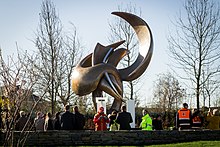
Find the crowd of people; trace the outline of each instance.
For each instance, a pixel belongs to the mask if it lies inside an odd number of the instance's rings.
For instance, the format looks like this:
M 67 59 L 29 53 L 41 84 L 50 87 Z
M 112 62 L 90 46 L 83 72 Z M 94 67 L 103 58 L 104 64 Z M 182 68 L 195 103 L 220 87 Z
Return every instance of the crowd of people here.
M 55 117 L 54 119 L 51 113 L 44 114 L 41 112 L 37 112 L 36 118 L 34 118 L 33 125 L 32 130 L 40 131 L 57 130 L 82 130 L 84 127 L 85 123 L 85 119 L 84 115 L 79 112 L 78 107 L 79 106 L 75 106 L 73 109 L 73 113 L 71 112 L 70 111 L 70 105 L 66 105 L 65 108 L 65 112 L 61 114 L 60 112 L 56 113 Z M 20 116 L 15 126 L 15 130 L 20 131 L 27 128 L 32 125 L 32 124 L 28 123 L 28 118 L 24 111 L 20 111 Z
M 130 125 L 133 121 L 131 114 L 132 113 L 127 112 L 126 107 L 125 105 L 121 107 L 121 112 L 118 112 L 114 110 L 112 112 L 108 117 L 106 116 L 108 115 L 104 114 L 104 108 L 102 107 L 100 107 L 98 113 L 94 116 L 95 130 L 97 131 L 101 131 L 108 130 L 108 123 L 109 125 L 109 129 L 110 131 L 121 130 L 131 130 L 131 125 Z M 160 118 L 160 115 L 154 120 L 153 121 L 149 114 L 149 113 L 146 109 L 144 109 L 142 114 L 143 114 L 142 120 L 140 124 L 139 128 L 143 130 L 162 130 L 162 122 Z
M 37 112 L 36 117 L 33 122 L 33 130 L 39 131 L 58 130 L 83 130 L 85 125 L 85 119 L 84 115 L 80 113 L 77 106 L 76 105 L 73 109 L 73 114 L 70 110 L 70 105 L 66 105 L 65 107 L 65 111 L 61 114 L 60 112 L 56 113 L 56 114 L 55 118 L 53 118 L 51 113 L 44 114 L 41 112 Z M 117 112 L 114 109 L 110 115 L 105 114 L 104 111 L 104 107 L 102 107 L 98 108 L 98 112 L 94 115 L 93 122 L 95 127 L 94 131 L 103 131 L 108 130 L 112 131 L 119 130 L 131 130 L 131 125 L 129 124 L 133 122 L 133 120 L 131 114 L 132 113 L 127 112 L 126 107 L 124 104 L 121 108 L 121 112 Z M 142 122 L 140 126 L 140 129 L 145 130 L 152 130 L 153 128 L 151 117 L 150 117 L 148 112 L 145 108 L 145 110 L 143 110 L 143 115 Z M 20 131 L 29 127 L 26 127 L 32 124 L 25 123 L 28 121 L 28 118 L 24 111 L 20 111 L 20 116 L 16 124 L 15 130 Z
M 71 112 L 71 108 L 69 104 L 65 106 L 65 110 L 63 113 L 57 112 L 54 118 L 51 113 L 44 114 L 41 112 L 37 112 L 36 116 L 32 123 L 28 123 L 28 118 L 24 111 L 20 111 L 19 117 L 16 121 L 15 130 L 20 131 L 24 130 L 28 130 L 28 126 L 32 126 L 33 130 L 39 131 L 58 130 L 81 130 L 85 129 L 86 120 L 84 115 L 79 112 L 78 106 L 73 107 L 73 112 Z M 196 109 L 192 111 L 188 108 L 188 104 L 184 103 L 182 108 L 177 112 L 176 116 L 175 125 L 174 129 L 182 130 L 191 129 L 202 129 L 219 130 L 220 126 L 220 118 L 218 109 L 213 110 L 213 112 L 209 111 L 207 115 L 205 115 L 200 111 Z M 125 105 L 122 105 L 120 113 L 114 110 L 108 115 L 103 112 L 105 112 L 104 107 L 100 107 L 97 112 L 94 116 L 90 123 L 93 123 L 95 131 L 103 131 L 110 130 L 108 131 L 123 130 L 131 130 L 131 125 L 130 125 L 133 121 L 131 113 L 127 112 Z M 163 130 L 163 125 L 162 116 L 158 114 L 152 116 L 147 109 L 143 109 L 141 122 L 139 125 L 139 129 L 148 131 L 153 130 Z
M 184 103 L 182 108 L 179 110 L 178 111 L 176 117 L 176 129 L 180 130 L 184 130 L 195 129 L 193 130 L 200 129 L 205 129 L 216 130 L 220 130 L 220 114 L 218 109 L 214 109 L 213 112 L 209 111 L 208 110 L 208 114 L 206 115 L 202 112 L 200 110 L 194 109 L 192 113 L 190 109 L 188 109 L 188 104 L 186 103 Z

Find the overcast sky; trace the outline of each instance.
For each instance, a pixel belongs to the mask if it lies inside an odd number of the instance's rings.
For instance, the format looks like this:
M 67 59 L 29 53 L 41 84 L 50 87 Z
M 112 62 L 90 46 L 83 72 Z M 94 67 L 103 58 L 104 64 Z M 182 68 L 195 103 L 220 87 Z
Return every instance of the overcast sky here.
M 167 72 L 170 68 L 166 65 L 171 63 L 167 54 L 167 37 L 168 31 L 172 26 L 171 20 L 173 21 L 182 8 L 184 0 L 53 0 L 53 2 L 63 25 L 66 30 L 71 28 L 70 21 L 75 25 L 81 41 L 86 50 L 92 52 L 97 42 L 108 46 L 108 42 L 107 38 L 110 31 L 108 23 L 116 17 L 110 13 L 119 9 L 118 7 L 124 8 L 128 5 L 132 5 L 141 10 L 143 19 L 148 23 L 153 33 L 154 45 L 154 51 L 152 59 L 143 79 L 144 85 L 141 90 L 141 94 L 142 100 L 146 100 L 150 102 L 152 95 L 153 82 L 157 79 L 158 74 Z M 30 41 L 34 39 L 34 33 L 38 27 L 40 10 L 42 1 L 40 0 L 0 0 L 0 46 L 3 51 L 4 58 L 5 57 L 16 53 L 16 41 L 19 48 L 27 51 L 35 49 L 34 43 Z

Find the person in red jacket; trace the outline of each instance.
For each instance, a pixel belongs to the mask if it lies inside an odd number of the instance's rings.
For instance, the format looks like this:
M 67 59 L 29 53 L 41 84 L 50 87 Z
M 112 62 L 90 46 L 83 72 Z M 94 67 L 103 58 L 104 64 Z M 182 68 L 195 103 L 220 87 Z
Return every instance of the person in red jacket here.
M 93 121 L 95 124 L 95 131 L 103 131 L 107 130 L 107 123 L 109 123 L 109 120 L 106 114 L 104 114 L 104 108 L 102 107 L 100 107 L 97 114 L 95 114 Z

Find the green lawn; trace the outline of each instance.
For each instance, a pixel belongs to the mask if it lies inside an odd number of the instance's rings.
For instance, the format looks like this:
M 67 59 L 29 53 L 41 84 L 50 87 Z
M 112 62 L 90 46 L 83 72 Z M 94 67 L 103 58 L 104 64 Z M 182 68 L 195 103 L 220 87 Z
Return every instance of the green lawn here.
M 220 141 L 197 141 L 195 142 L 180 143 L 172 144 L 156 145 L 149 145 L 149 147 L 216 147 L 220 147 Z M 147 145 L 140 145 L 140 147 L 148 147 Z M 120 147 L 116 145 L 114 146 L 105 146 L 108 147 Z M 82 147 L 92 147 L 90 146 L 79 146 Z M 119 146 L 122 147 L 128 147 L 126 146 Z M 131 147 L 137 147 L 135 146 L 128 146 Z M 100 146 L 95 146 L 98 147 L 102 147 Z
M 197 142 L 193 142 L 181 143 L 173 144 L 157 145 L 152 145 L 149 147 L 220 147 L 220 141 L 195 141 Z

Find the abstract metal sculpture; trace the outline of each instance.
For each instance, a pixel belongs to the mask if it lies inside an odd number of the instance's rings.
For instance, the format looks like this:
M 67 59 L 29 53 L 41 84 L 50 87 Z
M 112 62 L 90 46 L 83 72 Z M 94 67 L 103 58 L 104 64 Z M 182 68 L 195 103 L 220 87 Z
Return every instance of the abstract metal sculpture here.
M 128 52 L 128 50 L 124 48 L 117 48 L 126 41 L 120 41 L 116 43 L 106 46 L 104 46 L 98 43 L 97 44 L 93 53 L 90 54 L 80 61 L 78 65 L 74 69 L 72 75 L 72 89 L 77 95 L 81 96 L 86 95 L 92 92 L 93 102 L 96 108 L 96 97 L 101 97 L 103 91 L 114 97 L 114 101 L 112 105 L 111 109 L 119 110 L 121 106 L 123 99 L 123 86 L 122 81 L 131 81 L 136 79 L 141 76 L 148 66 L 150 62 L 153 52 L 153 40 L 151 31 L 149 27 L 145 21 L 139 17 L 135 15 L 129 13 L 123 12 L 114 12 L 111 13 L 122 18 L 128 22 L 133 28 L 138 38 L 139 42 L 139 53 L 137 58 L 134 63 L 130 66 L 126 68 L 122 69 L 117 69 L 116 67 L 119 62 Z

